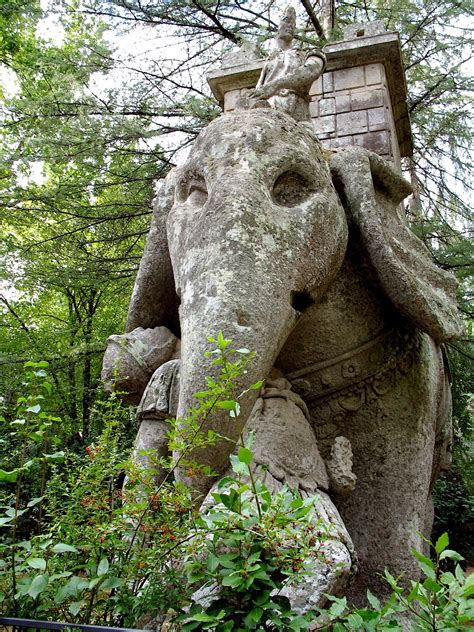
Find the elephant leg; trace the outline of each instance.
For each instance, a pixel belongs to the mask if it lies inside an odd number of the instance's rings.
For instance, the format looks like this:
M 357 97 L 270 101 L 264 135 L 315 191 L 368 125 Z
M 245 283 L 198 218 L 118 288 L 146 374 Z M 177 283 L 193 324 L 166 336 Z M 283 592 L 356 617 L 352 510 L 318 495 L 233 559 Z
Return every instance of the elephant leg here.
M 156 485 L 160 484 L 168 472 L 159 463 L 161 457 L 169 456 L 168 443 L 168 437 L 169 425 L 166 420 L 176 415 L 179 393 L 179 374 L 180 360 L 172 360 L 165 363 L 154 372 L 146 388 L 137 410 L 137 420 L 140 424 L 135 443 L 132 458 L 141 468 L 154 472 L 154 480 Z
M 332 429 L 332 435 L 345 434 L 350 440 L 354 454 L 354 468 L 358 481 L 353 493 L 345 497 L 335 497 L 335 502 L 354 543 L 359 561 L 358 574 L 348 597 L 357 603 L 365 602 L 367 588 L 382 598 L 390 593 L 389 588 L 381 577 L 386 567 L 395 577 L 403 573 L 406 580 L 419 577 L 419 567 L 411 552 L 412 547 L 423 551 L 423 541 L 419 534 L 430 535 L 430 491 L 435 448 L 439 385 L 439 359 L 431 339 L 425 335 L 414 333 L 414 344 L 398 356 L 397 362 L 374 379 L 359 384 L 360 404 L 357 410 L 347 410 L 353 401 L 341 396 L 330 401 L 318 403 L 317 407 L 311 410 L 317 433 L 323 445 L 323 454 L 327 453 L 331 437 L 322 435 L 327 428 Z

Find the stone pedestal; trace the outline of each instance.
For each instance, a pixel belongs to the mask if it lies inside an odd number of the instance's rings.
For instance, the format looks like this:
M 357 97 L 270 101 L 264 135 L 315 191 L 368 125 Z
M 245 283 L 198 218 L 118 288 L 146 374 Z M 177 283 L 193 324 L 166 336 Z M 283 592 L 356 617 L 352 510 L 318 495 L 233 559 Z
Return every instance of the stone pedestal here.
M 327 45 L 324 49 L 328 61 L 325 73 L 312 86 L 310 92 L 310 111 L 315 129 L 323 145 L 330 149 L 352 145 L 362 146 L 392 161 L 399 167 L 401 157 L 412 155 L 412 139 L 406 99 L 406 86 L 398 33 L 384 32 L 379 23 L 352 25 L 345 30 L 345 40 Z M 208 79 L 212 92 L 226 113 L 234 110 L 238 98 L 256 85 L 264 60 L 253 56 L 245 58 L 241 56 L 235 65 L 223 67 L 209 74 Z

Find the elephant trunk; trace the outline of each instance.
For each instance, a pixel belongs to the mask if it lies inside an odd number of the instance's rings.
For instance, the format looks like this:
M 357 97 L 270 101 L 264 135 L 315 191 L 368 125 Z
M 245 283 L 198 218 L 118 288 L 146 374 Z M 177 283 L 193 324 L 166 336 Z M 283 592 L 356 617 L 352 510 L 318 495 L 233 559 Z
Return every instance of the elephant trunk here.
M 205 388 L 204 377 L 212 374 L 217 367 L 211 367 L 209 360 L 203 355 L 215 346 L 207 340 L 208 336 L 215 336 L 220 328 L 225 338 L 232 340 L 232 348 L 246 347 L 256 354 L 244 374 L 237 379 L 235 397 L 252 384 L 267 377 L 282 345 L 297 320 L 298 313 L 291 306 L 291 292 L 272 287 L 271 283 L 267 288 L 258 280 L 242 279 L 235 271 L 223 272 L 221 268 L 215 278 L 207 277 L 200 287 L 207 287 L 207 293 L 196 294 L 195 284 L 182 287 L 180 314 L 182 329 L 182 363 L 178 417 L 184 419 L 190 409 L 196 406 L 195 393 Z M 203 424 L 202 431 L 212 430 L 230 440 L 220 440 L 214 445 L 192 450 L 191 459 L 210 468 L 221 475 L 229 465 L 228 459 L 251 412 L 259 392 L 251 389 L 239 399 L 240 414 L 237 419 L 230 417 L 229 411 L 215 408 Z M 206 494 L 214 480 L 201 474 L 190 475 L 189 469 L 183 468 L 177 472 L 177 477 L 199 493 Z

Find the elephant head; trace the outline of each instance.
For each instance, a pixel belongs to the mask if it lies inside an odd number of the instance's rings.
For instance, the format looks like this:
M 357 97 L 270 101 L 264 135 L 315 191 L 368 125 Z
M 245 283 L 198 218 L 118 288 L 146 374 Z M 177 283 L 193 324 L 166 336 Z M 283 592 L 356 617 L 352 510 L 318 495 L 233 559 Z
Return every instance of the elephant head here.
M 127 328 L 166 326 L 176 330 L 178 302 L 182 360 L 178 416 L 184 415 L 195 403 L 192 394 L 202 389 L 204 376 L 210 371 L 202 355 L 209 348 L 207 337 L 219 329 L 237 345 L 250 348 L 257 356 L 244 379 L 247 385 L 267 375 L 282 345 L 295 325 L 305 304 L 319 300 L 342 263 L 347 242 L 347 227 L 344 210 L 337 196 L 318 140 L 307 126 L 299 124 L 284 114 L 264 109 L 224 116 L 210 124 L 199 136 L 185 165 L 170 175 L 158 199 L 155 215 L 131 304 Z M 257 397 L 252 391 L 241 402 L 241 422 L 230 422 L 224 411 L 216 411 L 208 423 L 216 432 L 236 440 Z M 226 469 L 231 448 L 218 445 L 194 455 L 196 459 L 218 471 Z M 191 484 L 205 492 L 209 482 L 194 480 Z
M 129 310 L 127 330 L 165 326 L 181 337 L 181 371 L 178 416 L 183 416 L 194 405 L 193 394 L 201 389 L 209 368 L 203 356 L 208 347 L 207 337 L 219 329 L 237 345 L 255 350 L 256 360 L 250 367 L 242 387 L 267 376 L 280 351 L 307 306 L 317 305 L 343 264 L 348 238 L 347 214 L 359 226 L 362 239 L 385 291 L 398 309 L 438 340 L 454 337 L 459 332 L 453 297 L 454 284 L 447 274 L 436 269 L 424 248 L 401 221 L 396 207 L 411 189 L 387 162 L 357 147 L 337 154 L 333 161 L 333 171 L 344 205 L 335 190 L 324 151 L 309 125 L 298 123 L 282 112 L 261 109 L 225 114 L 210 124 L 197 138 L 186 164 L 169 175 L 158 194 L 153 220 Z M 225 411 L 217 410 L 208 420 L 208 427 L 236 441 L 258 395 L 252 390 L 242 399 L 240 421 L 229 420 Z M 194 453 L 195 459 L 221 473 L 226 469 L 232 444 L 227 441 Z M 193 488 L 206 493 L 211 483 L 203 477 L 188 481 Z M 448 305 L 439 318 L 440 304 Z

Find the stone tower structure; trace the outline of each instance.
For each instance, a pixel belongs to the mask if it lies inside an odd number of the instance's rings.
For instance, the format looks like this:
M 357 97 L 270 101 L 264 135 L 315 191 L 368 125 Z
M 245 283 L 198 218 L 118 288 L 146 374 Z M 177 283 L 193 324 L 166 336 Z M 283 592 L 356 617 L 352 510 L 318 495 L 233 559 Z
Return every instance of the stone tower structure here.
M 327 59 L 327 66 L 323 76 L 313 83 L 310 92 L 310 111 L 314 127 L 323 145 L 332 149 L 353 145 L 364 147 L 392 161 L 400 169 L 400 158 L 411 156 L 413 150 L 410 124 L 406 100 L 407 94 L 399 37 L 397 33 L 385 32 L 380 21 L 366 24 L 355 24 L 345 28 L 343 40 L 326 45 L 324 49 Z M 240 97 L 256 85 L 264 62 L 249 46 L 239 53 L 230 55 L 220 68 L 208 74 L 208 81 L 213 94 L 226 112 L 234 110 Z

